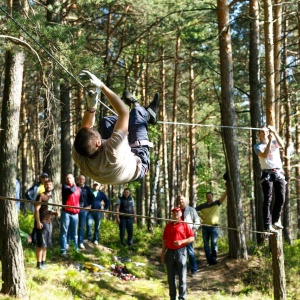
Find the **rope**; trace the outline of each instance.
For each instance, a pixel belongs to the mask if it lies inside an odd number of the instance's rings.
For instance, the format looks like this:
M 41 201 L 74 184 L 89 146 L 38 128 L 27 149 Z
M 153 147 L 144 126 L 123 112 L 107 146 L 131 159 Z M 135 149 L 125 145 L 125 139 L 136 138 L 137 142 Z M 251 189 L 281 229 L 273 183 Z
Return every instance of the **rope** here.
M 177 122 L 171 122 L 167 121 L 165 122 L 159 121 L 156 123 L 163 124 L 170 124 L 177 125 L 192 126 L 207 127 L 211 127 L 228 128 L 237 129 L 254 130 L 261 130 L 261 128 L 249 127 L 230 126 L 222 125 L 204 124 L 193 123 Z
M 71 73 L 71 72 L 59 62 L 57 58 L 56 58 L 42 45 L 20 24 L 6 11 L 0 6 L 0 10 L 4 12 L 25 34 L 31 39 L 41 48 L 46 52 L 49 57 L 53 60 L 70 76 L 83 88 L 87 91 L 89 90 Z M 166 121 L 166 122 L 159 121 L 156 123 L 163 124 L 170 124 L 177 125 L 192 126 L 209 127 L 230 128 L 234 129 L 255 130 L 260 130 L 261 128 L 244 127 L 232 126 L 219 125 L 201 124 L 194 123 L 174 122 L 170 122 Z M 100 100 L 98 101 L 103 105 L 109 110 L 116 115 L 116 114 L 113 110 Z
M 42 45 L 16 20 L 0 5 L 0 10 L 10 19 L 22 30 L 25 34 L 37 44 L 40 48 L 44 50 L 49 57 L 55 62 L 70 76 L 86 91 L 88 92 L 89 90 L 65 67 Z M 113 110 L 100 100 L 98 101 L 109 110 L 115 114 L 116 114 Z
M 90 212 L 100 212 L 105 214 L 116 215 L 133 217 L 151 220 L 155 220 L 167 222 L 171 222 L 175 220 L 171 219 L 165 218 L 152 217 L 143 215 L 133 214 L 124 213 L 111 211 L 99 209 L 94 209 L 75 206 L 71 206 L 53 203 L 43 202 L 37 202 L 32 200 L 22 199 L 13 198 L 0 196 L 0 200 L 6 201 L 6 200 L 10 201 L 19 202 L 29 203 L 33 205 L 46 205 L 63 208 L 68 208 L 84 210 Z M 223 226 L 219 226 L 204 224 L 200 224 L 200 226 L 212 227 L 216 227 L 222 229 L 232 230 L 234 231 L 241 232 L 239 229 L 230 227 Z M 267 232 L 249 230 L 249 232 L 255 233 L 266 234 L 266 233 Z M 193 222 L 189 222 L 181 221 L 179 222 L 190 224 L 194 224 Z M 276 234 L 274 233 L 267 233 L 269 235 Z

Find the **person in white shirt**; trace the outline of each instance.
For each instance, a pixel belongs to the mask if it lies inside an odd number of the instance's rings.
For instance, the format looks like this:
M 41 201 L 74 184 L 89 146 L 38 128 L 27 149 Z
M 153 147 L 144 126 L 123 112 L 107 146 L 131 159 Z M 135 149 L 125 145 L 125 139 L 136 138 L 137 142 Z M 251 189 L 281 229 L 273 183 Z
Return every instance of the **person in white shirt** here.
M 264 196 L 263 211 L 265 229 L 270 232 L 276 233 L 278 229 L 282 229 L 284 227 L 281 225 L 280 218 L 285 200 L 285 193 L 286 183 L 284 173 L 282 167 L 282 162 L 280 156 L 280 148 L 284 148 L 284 142 L 275 130 L 273 126 L 266 127 L 262 127 L 259 133 L 260 142 L 254 145 L 254 151 L 258 156 L 262 171 L 261 179 L 261 183 Z M 274 193 L 274 203 L 272 210 L 271 206 L 273 198 Z

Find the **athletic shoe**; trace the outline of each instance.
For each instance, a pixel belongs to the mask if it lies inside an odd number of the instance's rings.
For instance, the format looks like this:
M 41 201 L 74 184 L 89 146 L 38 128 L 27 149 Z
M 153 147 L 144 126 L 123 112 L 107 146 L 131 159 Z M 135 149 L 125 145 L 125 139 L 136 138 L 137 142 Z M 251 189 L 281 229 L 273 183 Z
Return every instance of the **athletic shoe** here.
M 267 232 L 272 233 L 279 233 L 277 231 L 272 225 L 268 225 L 266 229 Z
M 278 230 L 281 229 L 283 229 L 284 228 L 279 221 L 277 223 L 276 221 L 273 225 L 274 228 Z
M 149 115 L 149 118 L 148 123 L 154 125 L 157 123 L 157 117 L 159 108 L 160 100 L 159 93 L 156 93 L 152 101 L 148 107 L 146 107 L 146 109 Z
M 41 264 L 36 266 L 38 267 L 36 268 L 43 270 L 45 269 L 45 266 Z
M 133 104 L 139 101 L 136 100 L 138 99 L 135 99 L 131 93 L 127 91 L 124 91 L 122 96 L 122 100 L 129 106 L 131 106 L 131 104 Z
M 95 245 L 98 245 L 98 241 L 96 239 L 94 242 Z
M 85 249 L 85 247 L 83 243 L 80 243 L 79 248 L 81 249 Z

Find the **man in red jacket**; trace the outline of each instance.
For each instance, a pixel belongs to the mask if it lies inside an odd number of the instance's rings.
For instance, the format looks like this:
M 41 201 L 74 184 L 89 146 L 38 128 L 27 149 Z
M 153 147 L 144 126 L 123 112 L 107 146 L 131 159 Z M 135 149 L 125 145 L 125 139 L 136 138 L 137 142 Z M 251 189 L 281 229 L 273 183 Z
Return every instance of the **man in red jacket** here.
M 63 185 L 62 190 L 62 204 L 66 206 L 73 206 L 71 207 L 63 207 L 61 212 L 60 235 L 60 250 L 62 256 L 66 256 L 67 244 L 68 230 L 69 232 L 70 240 L 73 241 L 75 249 L 79 248 L 78 247 L 78 237 L 77 233 L 78 229 L 78 213 L 79 213 L 81 189 L 76 185 L 74 177 L 71 173 L 66 176 L 66 184 Z
M 180 207 L 176 207 L 172 209 L 172 221 L 167 224 L 164 230 L 162 239 L 162 243 L 161 262 L 166 264 L 169 289 L 170 300 L 176 300 L 176 281 L 175 276 L 178 275 L 179 283 L 178 289 L 179 293 L 179 299 L 186 300 L 186 286 L 187 264 L 187 250 L 186 246 L 194 241 L 194 235 L 193 231 L 187 223 L 181 221 L 182 212 Z

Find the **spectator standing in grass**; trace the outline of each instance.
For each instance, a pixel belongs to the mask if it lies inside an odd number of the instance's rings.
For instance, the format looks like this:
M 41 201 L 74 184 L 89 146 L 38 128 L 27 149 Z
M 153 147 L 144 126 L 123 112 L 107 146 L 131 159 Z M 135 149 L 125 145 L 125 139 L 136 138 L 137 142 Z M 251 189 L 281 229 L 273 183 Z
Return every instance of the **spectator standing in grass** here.
M 190 226 L 186 223 L 181 221 L 182 212 L 180 207 L 176 207 L 172 209 L 172 221 L 167 224 L 164 231 L 162 239 L 162 243 L 161 262 L 166 264 L 169 289 L 170 300 L 176 300 L 176 275 L 178 275 L 178 289 L 179 295 L 178 299 L 185 300 L 187 287 L 186 283 L 187 267 L 187 244 L 194 242 L 194 235 L 193 231 Z
M 119 225 L 120 239 L 121 244 L 126 247 L 126 244 L 131 247 L 133 244 L 133 222 L 136 222 L 136 217 L 131 216 L 127 215 L 121 215 L 117 214 L 116 216 L 116 220 Z M 135 204 L 134 200 L 131 196 L 130 194 L 130 190 L 126 187 L 123 192 L 123 195 L 117 199 L 116 206 L 116 212 L 119 212 L 127 214 L 135 214 Z M 127 231 L 127 243 L 125 241 L 125 231 Z
M 80 207 L 87 209 L 90 209 L 91 207 L 92 200 L 93 196 L 91 189 L 85 184 L 86 180 L 85 176 L 81 174 L 78 178 L 78 184 L 77 182 L 78 188 L 79 186 L 81 190 L 80 199 Z M 85 231 L 87 224 L 87 219 L 88 211 L 86 210 L 80 210 L 79 215 L 78 237 L 78 239 L 79 249 L 85 249 L 85 247 L 83 243 L 85 232 Z
M 95 245 L 98 245 L 100 230 L 102 216 L 102 212 L 100 211 L 92 211 L 94 210 L 102 210 L 102 200 L 104 203 L 104 210 L 108 210 L 110 203 L 110 201 L 105 194 L 105 193 L 100 190 L 100 185 L 97 181 L 93 183 L 92 193 L 93 195 L 91 203 L 91 209 L 93 210 L 88 212 L 87 218 L 88 230 L 87 237 L 89 241 L 93 241 Z M 93 222 L 94 224 L 94 235 L 92 232 Z
M 52 216 L 57 216 L 58 214 L 56 211 L 50 210 L 48 204 L 52 203 L 52 195 L 53 185 L 52 181 L 48 180 L 45 184 L 45 192 L 44 192 L 38 196 L 36 201 L 39 203 L 35 205 L 36 236 L 37 238 L 36 254 L 37 264 L 37 268 L 41 269 L 45 269 L 46 265 L 46 261 L 47 247 L 52 247 Z
M 192 207 L 188 205 L 188 201 L 183 195 L 179 195 L 177 198 L 178 206 L 181 208 L 182 212 L 182 220 L 188 223 L 188 224 L 194 232 L 194 236 L 196 237 L 197 231 L 200 225 L 200 219 L 196 210 Z M 196 275 L 198 268 L 197 262 L 194 250 L 193 243 L 189 243 L 187 246 L 187 250 L 189 259 L 189 265 L 191 269 L 191 277 L 196 276 Z
M 213 200 L 213 193 L 210 191 L 206 193 L 206 202 L 201 204 L 196 207 L 196 211 L 200 211 L 200 216 L 202 220 L 202 234 L 206 259 L 208 265 L 214 265 L 217 263 L 218 241 L 219 212 L 221 204 L 223 203 L 227 196 L 227 188 L 219 200 Z
M 78 216 L 80 209 L 80 199 L 81 189 L 75 184 L 75 180 L 73 174 L 68 174 L 66 177 L 66 184 L 63 184 L 62 191 L 62 204 L 65 206 L 73 206 L 71 207 L 63 207 L 61 212 L 60 229 L 60 250 L 62 256 L 66 256 L 68 232 L 69 229 L 70 240 L 72 240 L 74 244 L 75 249 L 79 248 L 78 247 Z

